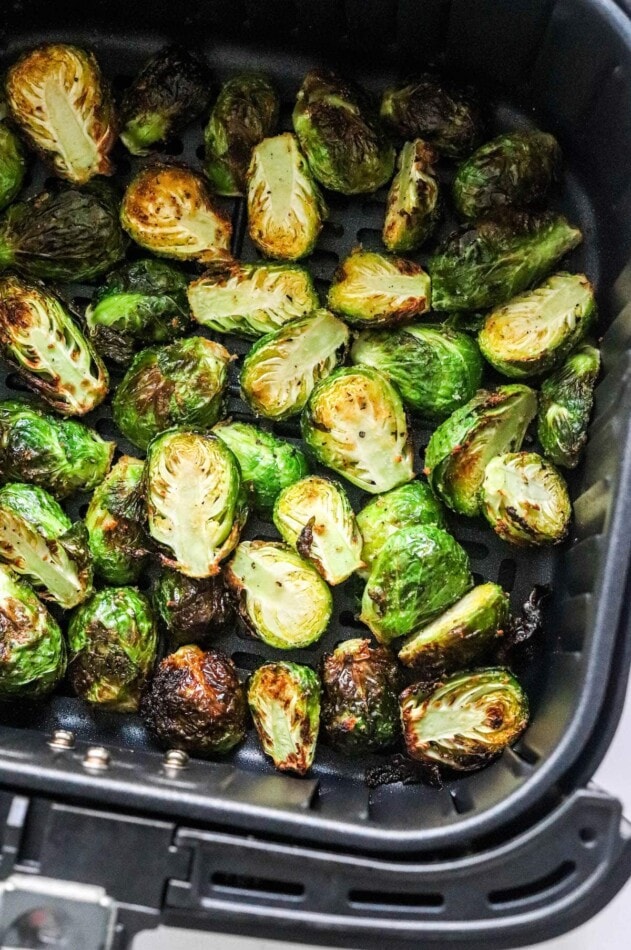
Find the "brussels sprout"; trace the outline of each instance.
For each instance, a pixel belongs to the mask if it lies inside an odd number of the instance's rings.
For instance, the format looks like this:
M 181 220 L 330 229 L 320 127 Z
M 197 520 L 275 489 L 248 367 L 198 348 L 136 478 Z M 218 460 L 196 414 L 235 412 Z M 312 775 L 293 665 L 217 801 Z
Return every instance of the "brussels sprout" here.
M 394 168 L 395 152 L 383 130 L 378 116 L 368 95 L 356 85 L 327 71 L 313 69 L 306 75 L 298 94 L 293 116 L 294 129 L 315 178 L 327 188 L 346 194 L 374 192 L 391 178 Z
M 6 79 L 6 97 L 11 116 L 31 145 L 59 176 L 77 184 L 83 184 L 96 175 L 109 175 L 114 170 L 108 156 L 116 139 L 117 127 L 111 96 L 94 56 L 78 47 L 65 44 L 47 44 L 28 51 L 9 69 Z
M 22 698 L 34 699 L 43 697 L 51 692 L 66 672 L 66 651 L 63 636 L 57 623 L 29 586 L 4 565 L 0 564 L 0 701 Z
M 247 197 L 249 235 L 256 246 L 265 256 L 285 260 L 294 261 L 311 253 L 328 212 L 321 194 L 310 173 L 308 164 L 300 152 L 296 137 L 289 132 L 264 140 L 254 147 L 247 177 L 248 188 Z
M 158 256 L 203 262 L 229 257 L 232 226 L 229 217 L 216 206 L 206 183 L 201 175 L 186 167 L 173 165 L 154 164 L 141 169 L 127 187 L 121 207 L 121 222 L 123 227 L 137 244 Z
M 449 237 L 429 261 L 428 267 L 432 280 L 432 307 L 438 311 L 454 311 L 493 307 L 502 303 L 539 281 L 552 269 L 557 261 L 581 242 L 582 235 L 579 229 L 570 225 L 564 217 L 549 212 L 534 214 L 506 211 L 498 220 L 485 220 L 464 226 Z
M 148 60 L 124 95 L 121 107 L 121 119 L 123 127 L 120 138 L 133 155 L 144 155 L 155 145 L 166 140 L 204 112 L 210 99 L 211 85 L 210 73 L 202 57 L 178 45 L 172 45 L 161 49 Z
M 495 532 L 504 540 L 522 546 L 560 543 L 567 535 L 572 512 L 572 508 L 566 484 L 557 469 L 535 452 L 517 452 L 504 454 L 492 459 L 486 467 L 482 489 L 482 510 Z
M 477 344 L 467 334 L 442 325 L 430 324 L 419 324 L 402 328 L 364 331 L 357 336 L 351 350 L 352 363 L 371 366 L 383 373 L 397 389 L 406 405 L 430 421 L 440 421 L 473 397 L 481 382 L 483 365 Z
M 184 334 L 190 325 L 186 292 L 188 282 L 186 276 L 172 265 L 162 261 L 144 259 L 125 265 L 109 274 L 101 287 L 97 289 L 84 315 L 89 336 L 99 353 L 115 363 L 128 364 L 139 346 L 148 343 L 167 343 Z
M 547 379 L 543 381 L 539 397 L 538 438 L 546 457 L 555 464 L 570 469 L 575 468 L 587 439 L 587 431 L 593 404 L 593 392 L 600 367 L 600 353 L 594 346 L 583 344 Z
M 355 755 L 378 751 L 392 745 L 400 733 L 397 696 L 399 674 L 395 658 L 386 647 L 372 645 L 368 639 L 352 639 L 340 643 L 333 652 L 324 655 L 321 662 L 321 677 L 323 689 L 322 723 L 331 744 L 344 754 Z
M 430 308 L 430 278 L 421 266 L 403 258 L 390 257 L 358 248 L 336 270 L 328 295 L 328 307 L 343 315 L 348 322 L 355 326 L 391 325 L 406 322 Z
M 408 666 L 421 668 L 427 674 L 444 673 L 463 668 L 487 649 L 496 637 L 503 633 L 502 627 L 508 620 L 509 599 L 500 586 L 493 583 L 486 583 L 475 587 L 445 612 L 407 639 L 398 653 L 400 661 Z
M 133 584 L 138 578 L 147 558 L 147 539 L 144 528 L 145 516 L 142 488 L 144 465 L 143 461 L 127 456 L 122 456 L 93 494 L 86 515 L 86 524 L 95 572 L 110 584 Z
M 351 333 L 345 325 L 326 309 L 319 309 L 304 318 L 294 321 L 263 337 L 253 346 L 244 361 L 240 377 L 242 396 L 256 413 L 278 421 L 300 413 L 317 383 L 334 370 L 345 358 Z
M 460 771 L 472 771 L 490 763 L 507 747 L 517 740 L 528 724 L 529 711 L 527 698 L 518 682 L 505 668 L 488 668 L 470 672 L 458 672 L 429 692 L 423 684 L 412 685 L 402 693 L 400 698 L 402 726 L 407 753 L 413 758 Z
M 167 568 L 162 568 L 152 586 L 151 597 L 154 609 L 167 628 L 170 644 L 173 649 L 191 643 L 204 643 L 211 639 L 216 628 L 224 626 L 232 617 L 231 607 L 223 580 L 220 574 L 204 578 L 192 578 Z
M 248 631 L 270 646 L 282 649 L 289 649 L 306 647 L 316 642 L 326 630 L 332 611 L 331 591 L 312 565 L 285 544 L 261 541 L 245 541 L 240 543 L 226 569 L 225 579 L 241 617 Z
M 491 459 L 504 452 L 516 450 L 520 448 L 527 429 L 536 412 L 537 400 L 535 392 L 525 385 L 515 384 L 499 387 L 494 391 L 481 390 L 468 403 L 457 410 L 435 430 L 429 441 L 425 455 L 425 472 L 434 491 L 450 508 L 463 515 L 474 516 L 480 513 L 480 495 L 485 468 Z
M 0 480 L 5 481 L 20 481 L 35 484 L 61 499 L 79 491 L 89 491 L 101 482 L 109 470 L 115 447 L 114 443 L 105 441 L 92 429 L 74 420 L 61 420 L 26 403 L 15 400 L 0 401 Z
M 468 218 L 475 218 L 505 206 L 521 207 L 541 203 L 546 197 L 553 183 L 560 175 L 561 153 L 557 141 L 552 135 L 536 130 L 523 130 L 504 134 L 483 145 L 459 168 L 453 183 L 453 195 L 456 208 L 461 215 Z
M 248 703 L 261 744 L 265 753 L 272 758 L 275 767 L 281 771 L 292 771 L 304 776 L 313 764 L 320 721 L 320 699 L 321 689 L 318 677 L 311 668 L 294 663 L 278 661 L 264 664 L 255 671 L 248 683 Z
M 83 415 L 98 406 L 107 394 L 109 381 L 106 369 L 59 299 L 39 284 L 29 283 L 12 276 L 0 278 L 0 348 L 5 358 L 14 365 L 28 386 L 56 410 L 65 415 Z
M 215 265 L 201 277 L 189 284 L 188 297 L 191 311 L 196 321 L 214 331 L 222 333 L 233 333 L 246 338 L 255 338 L 274 331 L 291 321 L 307 315 L 319 306 L 318 298 L 310 274 L 300 266 L 265 262 L 252 264 L 234 261 Z
M 44 599 L 55 601 L 65 608 L 74 607 L 88 597 L 92 590 L 92 567 L 89 554 L 87 531 L 82 521 L 73 524 L 55 499 L 42 489 L 31 485 L 12 483 L 0 488 L 0 559 L 29 581 Z
M 227 752 L 244 738 L 246 730 L 247 703 L 245 689 L 240 683 L 233 662 L 225 655 L 212 651 L 204 652 L 198 646 L 181 646 L 176 652 L 164 658 L 159 665 L 143 698 L 141 712 L 147 725 L 165 747 L 184 750 L 197 756 L 206 757 Z
M 0 210 L 10 204 L 20 191 L 26 172 L 26 161 L 20 141 L 4 123 L 0 123 Z
M 144 450 L 158 433 L 174 426 L 188 426 L 196 428 L 210 428 L 220 417 L 223 407 L 223 393 L 227 380 L 227 369 L 232 357 L 224 347 L 202 337 L 190 337 L 163 347 L 146 348 L 136 356 L 116 392 L 113 402 L 113 417 L 119 429 L 134 444 Z
M 229 196 L 245 195 L 246 190 L 246 176 L 253 148 L 276 130 L 279 108 L 279 99 L 269 79 L 261 73 L 252 72 L 238 74 L 227 81 L 221 88 L 205 130 L 205 171 L 216 193 Z
M 366 624 L 380 642 L 388 644 L 396 638 L 415 634 L 432 619 L 445 610 L 470 589 L 473 583 L 466 552 L 444 529 L 426 524 L 404 527 L 390 536 L 375 559 L 363 594 L 360 620 Z
M 420 247 L 434 231 L 440 218 L 440 200 L 439 187 L 434 168 L 437 157 L 436 152 L 420 138 L 404 144 L 397 161 L 397 171 L 389 190 L 382 236 L 383 242 L 390 251 L 400 253 L 412 251 Z
M 121 712 L 133 712 L 138 709 L 141 693 L 155 663 L 158 643 L 157 628 L 148 599 L 131 586 L 98 590 L 91 599 L 73 612 L 68 629 L 68 640 L 70 655 L 68 666 L 69 680 L 76 694 L 91 703 Z
M 312 393 L 301 420 L 303 438 L 318 462 L 332 469 L 360 488 L 373 494 L 381 493 L 409 481 L 414 477 L 412 448 L 409 436 L 406 417 L 400 398 L 385 376 L 370 367 L 359 366 L 339 369 L 318 384 Z
M 526 378 L 546 372 L 559 363 L 587 333 L 595 319 L 596 309 L 593 288 L 584 274 L 556 273 L 534 290 L 521 294 L 488 315 L 478 337 L 480 348 L 487 361 L 503 374 L 513 378 Z
M 150 444 L 147 455 L 146 490 L 150 535 L 166 550 L 161 561 L 190 577 L 207 577 L 219 572 L 219 564 L 236 546 L 247 512 L 238 464 L 230 449 L 216 436 L 173 429 L 161 434 Z
M 213 432 L 232 450 L 239 464 L 242 480 L 247 489 L 252 509 L 261 517 L 267 520 L 271 520 L 276 499 L 283 490 L 309 473 L 309 466 L 303 453 L 299 448 L 267 431 L 245 422 L 223 422 L 214 427 Z
M 274 524 L 285 541 L 297 550 L 300 555 L 311 561 L 324 579 L 333 586 L 343 582 L 362 565 L 361 555 L 362 541 L 353 510 L 342 486 L 327 478 L 310 475 L 284 489 L 278 497 L 274 509 Z

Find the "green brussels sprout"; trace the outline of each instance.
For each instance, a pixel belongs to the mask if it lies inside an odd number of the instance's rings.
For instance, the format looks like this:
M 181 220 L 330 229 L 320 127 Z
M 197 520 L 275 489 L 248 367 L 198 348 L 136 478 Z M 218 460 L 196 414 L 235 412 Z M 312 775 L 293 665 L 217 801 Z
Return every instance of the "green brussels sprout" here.
M 228 366 L 232 358 L 224 346 L 201 337 L 190 337 L 162 347 L 147 348 L 136 356 L 116 392 L 113 402 L 113 414 L 115 422 L 125 437 L 140 448 L 145 450 L 156 434 L 174 426 L 188 426 L 196 428 L 210 428 L 219 419 L 223 409 L 223 395 L 227 380 Z
M 305 455 L 299 448 L 269 432 L 247 422 L 222 422 L 213 427 L 213 432 L 232 450 L 239 464 L 242 480 L 248 492 L 249 505 L 262 519 L 272 520 L 274 503 L 282 491 L 309 473 L 309 467 Z
M 110 92 L 93 55 L 78 47 L 65 44 L 47 44 L 28 51 L 8 70 L 5 86 L 7 101 L 11 116 L 31 146 L 54 170 L 57 176 L 82 185 L 95 175 L 111 175 L 113 168 L 108 156 L 116 140 L 117 124 Z
M 449 607 L 472 587 L 473 581 L 466 552 L 447 531 L 432 524 L 406 526 L 390 536 L 375 559 L 362 598 L 360 620 L 365 623 L 380 642 L 387 644 L 398 637 L 414 635 L 431 620 Z
M 300 413 L 317 383 L 333 371 L 345 358 L 350 337 L 349 328 L 326 309 L 318 309 L 307 316 L 288 324 L 258 340 L 245 358 L 240 377 L 242 396 L 255 413 L 279 421 Z
M 232 610 L 221 574 L 203 578 L 191 578 L 169 568 L 162 568 L 152 584 L 151 598 L 155 611 L 166 627 L 171 648 L 176 649 L 180 646 L 192 643 L 203 644 L 212 639 L 213 634 L 217 628 L 224 626 L 232 618 Z
M 320 705 L 321 687 L 317 674 L 309 667 L 290 662 L 277 661 L 264 664 L 255 671 L 248 683 L 248 703 L 261 744 L 265 753 L 272 758 L 275 767 L 281 771 L 291 771 L 303 775 L 307 773 L 314 761 L 320 720 Z
M 318 297 L 310 275 L 306 270 L 297 265 L 262 262 L 253 264 L 233 261 L 215 264 L 201 277 L 190 283 L 188 290 L 189 303 L 193 317 L 199 323 L 216 332 L 233 333 L 246 338 L 254 338 L 275 331 L 287 323 L 309 314 L 319 306 Z
M 200 174 L 183 166 L 160 164 L 152 164 L 141 169 L 126 188 L 121 208 L 121 224 L 136 243 L 146 250 L 160 257 L 206 262 L 229 257 L 232 227 L 229 217 L 216 206 L 206 183 Z
M 482 488 L 482 510 L 495 532 L 504 540 L 520 546 L 554 544 L 560 543 L 567 536 L 572 513 L 572 507 L 565 481 L 556 467 L 535 452 L 504 453 L 492 459 L 486 467 Z
M 13 276 L 0 277 L 0 350 L 6 359 L 15 366 L 27 385 L 53 408 L 65 415 L 84 415 L 92 410 L 104 400 L 108 390 L 109 378 L 104 365 L 69 314 L 61 300 L 39 284 L 30 283 Z
M 103 285 L 97 289 L 84 315 L 89 337 L 100 354 L 116 363 L 128 364 L 139 347 L 148 343 L 167 343 L 184 334 L 190 326 L 186 291 L 188 282 L 186 276 L 172 265 L 162 261 L 143 259 L 122 266 L 108 275 Z
M 491 459 L 507 451 L 514 451 L 520 448 L 528 426 L 534 417 L 537 409 L 536 393 L 526 385 L 514 384 L 499 387 L 494 391 L 481 390 L 466 404 L 456 411 L 434 431 L 425 452 L 425 473 L 435 493 L 454 511 L 472 517 L 480 514 L 480 496 L 485 469 Z
M 549 371 L 561 361 L 587 333 L 595 319 L 596 309 L 593 288 L 586 276 L 582 274 L 557 273 L 533 290 L 519 295 L 488 315 L 478 337 L 480 349 L 489 363 L 503 375 L 513 378 L 527 378 Z
M 247 177 L 247 202 L 249 235 L 256 247 L 267 257 L 291 261 L 298 260 L 312 252 L 328 212 L 319 190 L 312 177 L 306 160 L 299 149 L 296 137 L 289 132 L 263 139 L 253 150 Z
M 383 493 L 414 478 L 413 453 L 404 409 L 397 393 L 385 376 L 370 367 L 358 366 L 338 369 L 316 386 L 302 415 L 301 424 L 303 439 L 319 463 L 330 468 L 358 487 L 373 494 Z
M 593 392 L 600 368 L 600 353 L 594 346 L 584 344 L 575 350 L 555 372 L 542 383 L 539 399 L 538 428 L 538 438 L 546 457 L 556 465 L 570 469 L 575 468 L 587 439 L 587 430 L 593 406 Z
M 404 641 L 398 655 L 401 662 L 407 666 L 420 668 L 429 675 L 454 671 L 463 668 L 487 649 L 503 632 L 502 627 L 507 623 L 509 612 L 509 599 L 500 586 L 493 583 L 486 583 L 475 587 L 444 613 Z
M 546 197 L 552 185 L 559 176 L 561 161 L 560 147 L 553 135 L 536 130 L 522 130 L 504 134 L 481 146 L 459 168 L 453 183 L 453 197 L 456 208 L 463 217 L 476 218 L 506 206 L 521 207 L 541 203 Z
M 401 694 L 400 703 L 403 732 L 407 752 L 412 758 L 464 772 L 478 769 L 491 762 L 507 747 L 517 740 L 528 724 L 529 711 L 527 698 L 520 685 L 507 669 L 499 668 L 487 668 L 471 672 L 457 672 L 429 692 L 423 683 L 410 686 Z
M 113 587 L 98 590 L 87 603 L 83 604 L 73 612 L 68 628 L 68 640 L 70 655 L 68 666 L 69 680 L 76 694 L 90 703 L 120 712 L 134 712 L 138 709 L 142 692 L 156 660 L 158 641 L 156 622 L 149 601 L 133 587 Z
M 120 136 L 121 140 L 133 155 L 144 155 L 155 145 L 164 141 L 201 115 L 208 105 L 211 89 L 211 78 L 210 73 L 202 57 L 179 45 L 170 45 L 159 50 L 145 64 L 123 96 L 121 107 L 122 130 Z
M 0 564 L 0 701 L 25 698 L 30 699 L 42 698 L 51 692 L 64 675 L 66 667 L 66 651 L 64 639 L 57 623 L 29 586 L 4 565 Z
M 395 387 L 406 405 L 428 421 L 440 421 L 473 397 L 481 384 L 483 364 L 477 344 L 465 333 L 437 324 L 418 324 L 394 329 L 361 331 L 356 337 L 351 350 L 352 363 L 371 366 L 384 374 Z
M 144 527 L 145 518 L 144 499 L 142 495 L 144 468 L 144 462 L 128 456 L 121 456 L 105 479 L 96 489 L 90 502 L 85 518 L 89 541 L 89 546 L 95 572 L 110 584 L 121 585 L 136 583 L 148 557 L 147 539 Z
M 93 429 L 73 420 L 63 420 L 19 400 L 0 401 L 0 480 L 28 482 L 45 489 L 61 500 L 78 491 L 88 491 L 94 489 L 109 471 L 115 446 L 113 442 L 104 441 Z
M 21 189 L 26 172 L 26 159 L 19 139 L 4 123 L 0 123 L 0 211 L 12 202 Z
M 244 738 L 246 731 L 247 699 L 244 687 L 240 684 L 234 664 L 226 655 L 212 651 L 204 652 L 198 646 L 186 645 L 166 657 L 159 664 L 142 701 L 141 712 L 146 724 L 164 747 L 184 750 L 196 756 L 205 757 L 228 752 Z
M 328 293 L 328 307 L 341 315 L 354 326 L 368 326 L 391 325 L 408 322 L 430 308 L 430 278 L 420 265 L 405 259 L 383 255 L 358 248 L 337 268 Z
M 433 233 L 439 221 L 441 207 L 439 185 L 434 168 L 438 155 L 422 138 L 404 143 L 397 162 L 397 171 L 389 190 L 382 236 L 383 242 L 390 252 L 403 253 L 418 249 Z
M 18 483 L 12 483 L 0 488 L 0 560 L 27 579 L 45 600 L 53 600 L 65 608 L 74 607 L 88 597 L 92 590 L 92 568 L 89 551 L 87 531 L 82 521 L 73 524 L 55 499 L 39 487 Z
M 581 242 L 582 235 L 579 229 L 571 226 L 563 216 L 549 212 L 537 214 L 522 212 L 508 211 L 496 220 L 487 220 L 465 225 L 449 237 L 427 263 L 432 280 L 432 307 L 438 311 L 453 311 L 483 309 L 501 304 L 541 280 L 554 266 L 556 262 Z
M 332 653 L 324 654 L 321 661 L 321 677 L 323 689 L 322 724 L 331 744 L 346 755 L 360 755 L 381 750 L 393 745 L 400 733 L 397 694 L 399 683 L 399 673 L 395 658 L 386 647 L 372 645 L 369 640 L 357 638 L 341 642 Z
M 246 176 L 253 148 L 276 129 L 279 110 L 279 98 L 268 77 L 260 73 L 248 72 L 238 74 L 223 84 L 211 113 L 204 133 L 205 147 L 205 171 L 216 193 L 229 196 L 240 196 L 246 194 Z
M 162 433 L 151 442 L 147 455 L 145 485 L 150 535 L 164 550 L 162 562 L 190 577 L 208 577 L 219 572 L 219 564 L 236 546 L 247 512 L 238 463 L 230 449 L 216 436 L 173 429 Z
M 327 628 L 332 610 L 332 599 L 330 590 L 313 566 L 284 543 L 256 541 L 241 541 L 226 568 L 225 579 L 240 615 L 248 631 L 268 645 L 280 649 L 305 648 L 319 640 Z
M 356 85 L 324 70 L 311 70 L 305 77 L 298 94 L 293 116 L 294 129 L 315 178 L 327 188 L 347 195 L 374 192 L 391 178 L 394 169 L 395 153 L 381 125 L 378 115 L 366 93 Z
M 284 489 L 277 498 L 274 508 L 274 524 L 285 541 L 303 557 L 312 562 L 323 578 L 332 586 L 340 584 L 362 565 L 361 555 L 362 541 L 353 510 L 342 486 L 327 478 L 310 475 Z

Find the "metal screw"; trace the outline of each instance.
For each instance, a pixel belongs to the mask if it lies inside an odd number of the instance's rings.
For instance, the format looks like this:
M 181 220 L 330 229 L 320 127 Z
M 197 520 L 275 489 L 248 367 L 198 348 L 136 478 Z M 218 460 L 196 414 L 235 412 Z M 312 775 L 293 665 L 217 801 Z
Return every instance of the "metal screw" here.
M 164 763 L 167 768 L 175 770 L 181 770 L 187 768 L 189 757 L 185 751 L 177 749 L 171 749 L 166 752 L 164 756 Z
M 109 751 L 102 747 L 90 747 L 87 751 L 83 759 L 83 764 L 85 768 L 94 771 L 104 771 L 108 769 L 110 765 L 111 757 Z
M 65 750 L 72 749 L 75 744 L 75 737 L 72 731 L 64 729 L 56 729 L 53 733 L 51 738 L 47 744 L 52 748 L 58 750 Z

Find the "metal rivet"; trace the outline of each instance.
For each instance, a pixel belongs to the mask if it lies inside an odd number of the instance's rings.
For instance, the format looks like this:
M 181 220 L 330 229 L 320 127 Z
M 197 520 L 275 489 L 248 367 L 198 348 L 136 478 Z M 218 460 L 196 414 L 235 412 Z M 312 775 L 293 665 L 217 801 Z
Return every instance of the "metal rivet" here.
M 65 750 L 74 748 L 75 742 L 75 737 L 72 731 L 64 729 L 56 729 L 53 733 L 51 738 L 48 743 L 51 748 L 59 750 Z
M 164 762 L 166 767 L 176 770 L 181 770 L 187 767 L 189 760 L 189 756 L 185 751 L 177 749 L 171 749 L 166 752 L 164 756 Z
M 107 749 L 100 747 L 90 747 L 87 751 L 83 759 L 83 764 L 85 768 L 95 771 L 104 771 L 108 769 L 110 764 L 111 758 L 110 754 Z

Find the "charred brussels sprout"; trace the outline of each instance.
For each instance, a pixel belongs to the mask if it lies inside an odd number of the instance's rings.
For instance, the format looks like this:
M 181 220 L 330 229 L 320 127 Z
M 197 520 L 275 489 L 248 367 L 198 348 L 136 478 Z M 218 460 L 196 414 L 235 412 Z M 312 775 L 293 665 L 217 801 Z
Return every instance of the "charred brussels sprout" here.
M 144 528 L 145 516 L 142 488 L 144 465 L 143 461 L 127 456 L 122 456 L 102 483 L 95 490 L 86 514 L 86 526 L 88 531 L 90 552 L 92 556 L 95 572 L 111 584 L 131 584 L 137 580 L 147 558 L 147 539 Z
M 494 391 L 481 390 L 468 403 L 457 410 L 435 430 L 429 441 L 425 455 L 425 470 L 433 490 L 450 508 L 463 515 L 474 516 L 480 513 L 480 494 L 486 466 L 494 457 L 520 448 L 527 429 L 536 412 L 537 400 L 535 392 L 525 385 L 515 384 L 499 387 Z
M 421 266 L 405 259 L 387 256 L 357 248 L 337 269 L 328 294 L 328 305 L 332 310 L 342 314 L 350 324 L 357 326 L 391 325 L 410 321 L 413 317 L 426 311 L 430 305 L 430 278 Z
M 70 655 L 68 666 L 69 679 L 76 694 L 91 703 L 121 712 L 133 712 L 138 709 L 141 693 L 155 663 L 157 650 L 157 628 L 149 601 L 133 587 L 103 588 L 73 613 L 68 629 L 68 640 Z
M 147 348 L 137 355 L 116 392 L 113 403 L 114 419 L 121 432 L 135 445 L 145 450 L 152 439 L 160 432 L 177 425 L 195 428 L 210 428 L 221 416 L 223 405 L 223 393 L 227 380 L 227 370 L 231 357 L 225 347 L 201 337 L 191 337 L 160 348 Z
M 359 366 L 339 369 L 318 384 L 312 393 L 301 420 L 303 439 L 319 463 L 332 469 L 360 488 L 373 494 L 381 493 L 411 480 L 414 476 L 412 450 L 405 413 L 400 398 L 385 376 L 370 367 Z
M 385 245 L 391 252 L 404 253 L 417 249 L 429 238 L 437 226 L 440 215 L 440 201 L 439 186 L 434 169 L 437 156 L 434 150 L 420 138 L 403 145 L 397 164 L 397 171 L 388 195 L 382 238 Z
M 318 677 L 311 668 L 294 663 L 281 661 L 264 664 L 255 671 L 248 683 L 248 703 L 261 744 L 265 753 L 272 758 L 275 767 L 281 771 L 292 771 L 304 776 L 313 764 L 320 721 L 320 699 L 321 689 Z
M 279 421 L 300 413 L 317 383 L 329 374 L 345 358 L 351 333 L 345 325 L 326 309 L 319 309 L 307 316 L 284 326 L 280 329 L 261 338 L 252 348 L 243 363 L 240 379 L 243 398 L 257 414 Z
M 9 276 L 0 279 L 0 346 L 4 357 L 15 366 L 27 385 L 55 409 L 65 415 L 82 415 L 94 409 L 106 397 L 109 381 L 106 369 L 59 299 L 40 285 L 26 282 L 15 277 Z
M 357 86 L 327 71 L 312 70 L 306 76 L 299 91 L 293 115 L 294 129 L 315 178 L 327 188 L 346 194 L 366 193 L 375 191 L 389 180 L 393 173 L 395 153 L 381 125 L 378 115 L 366 93 Z
M 505 668 L 488 668 L 471 672 L 457 672 L 429 693 L 422 684 L 412 685 L 402 693 L 400 699 L 402 726 L 407 753 L 413 758 L 460 771 L 472 771 L 492 762 L 503 750 L 517 740 L 528 724 L 529 711 L 527 698 L 518 682 Z
M 178 571 L 162 568 L 152 587 L 151 597 L 154 608 L 167 629 L 170 644 L 173 649 L 192 643 L 205 643 L 211 639 L 216 629 L 225 625 L 233 615 L 221 574 L 205 578 L 193 578 L 185 576 Z
M 575 468 L 587 439 L 587 430 L 593 406 L 593 393 L 600 366 L 600 353 L 594 346 L 584 344 L 571 354 L 559 369 L 542 383 L 539 400 L 538 437 L 546 457 L 555 464 L 570 469 Z
M 316 642 L 327 628 L 332 609 L 332 599 L 330 590 L 313 566 L 285 544 L 260 541 L 245 541 L 240 543 L 226 569 L 225 578 L 241 617 L 248 631 L 270 646 L 281 649 L 290 649 L 306 647 Z
M 26 174 L 26 161 L 22 147 L 18 138 L 4 123 L 0 121 L 0 211 L 12 202 L 19 192 Z

